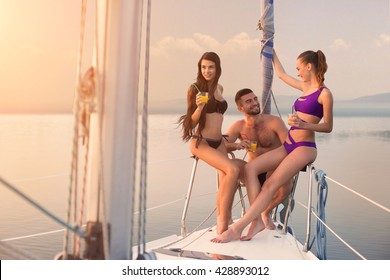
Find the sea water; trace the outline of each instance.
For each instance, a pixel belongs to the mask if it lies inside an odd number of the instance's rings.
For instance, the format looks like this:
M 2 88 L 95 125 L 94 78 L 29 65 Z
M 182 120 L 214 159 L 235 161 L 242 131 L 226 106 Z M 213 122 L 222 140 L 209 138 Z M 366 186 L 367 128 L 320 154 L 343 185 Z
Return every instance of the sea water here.
M 0 115 L 0 175 L 61 219 L 66 219 L 69 187 L 69 175 L 72 161 L 73 117 L 69 115 Z M 388 208 L 390 207 L 390 117 L 368 116 L 335 117 L 333 133 L 327 134 L 317 133 L 318 156 L 314 165 L 317 170 L 322 170 L 331 178 Z M 166 115 L 149 115 L 147 182 L 148 191 L 147 200 L 147 218 L 146 237 L 147 241 L 173 234 L 180 234 L 181 215 L 194 161 L 189 152 L 188 144 L 181 141 L 181 132 L 177 125 L 178 115 Z M 348 243 L 368 259 L 390 259 L 390 241 L 388 233 L 390 229 L 389 213 L 374 206 L 327 179 L 328 185 L 328 195 L 326 207 L 326 222 Z M 61 226 L 30 205 L 4 186 L 0 184 L 0 239 L 14 248 L 19 248 L 40 259 L 51 259 L 62 250 L 64 235 Z M 204 221 L 204 226 L 212 226 L 215 222 L 215 213 L 205 222 L 205 218 L 215 209 L 216 191 L 216 174 L 214 169 L 199 160 L 192 197 L 187 218 L 188 232 Z M 299 240 L 303 242 L 305 235 L 305 223 L 306 209 L 298 203 L 306 204 L 308 174 L 301 172 L 295 195 L 297 201 L 290 224 Z M 328 259 L 360 259 L 328 231 L 327 238 L 327 251 Z M 233 114 L 224 116 L 224 129 L 242 116 Z M 234 208 L 234 217 L 238 218 L 241 211 L 239 204 Z M 236 157 L 242 157 L 243 153 L 237 153 Z M 0 259 L 6 258 L 0 251 Z M 84 149 L 79 149 L 82 157 Z M 282 116 L 287 123 L 287 116 Z M 137 242 L 136 233 L 133 241 Z M 313 197 L 317 194 L 314 188 Z M 47 232 L 51 234 L 38 235 Z

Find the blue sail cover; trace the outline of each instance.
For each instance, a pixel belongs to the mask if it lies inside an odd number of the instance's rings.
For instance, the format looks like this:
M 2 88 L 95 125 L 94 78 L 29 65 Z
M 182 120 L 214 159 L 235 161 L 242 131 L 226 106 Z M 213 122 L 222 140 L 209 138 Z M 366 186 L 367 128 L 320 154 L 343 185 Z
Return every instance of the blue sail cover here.
M 261 0 L 261 17 L 258 24 L 258 28 L 262 30 L 261 47 L 261 51 L 260 55 L 262 76 L 262 88 L 261 101 L 262 113 L 267 113 L 268 115 L 271 111 L 272 85 L 273 77 L 273 68 L 272 64 L 273 50 L 274 24 L 274 17 L 273 0 Z

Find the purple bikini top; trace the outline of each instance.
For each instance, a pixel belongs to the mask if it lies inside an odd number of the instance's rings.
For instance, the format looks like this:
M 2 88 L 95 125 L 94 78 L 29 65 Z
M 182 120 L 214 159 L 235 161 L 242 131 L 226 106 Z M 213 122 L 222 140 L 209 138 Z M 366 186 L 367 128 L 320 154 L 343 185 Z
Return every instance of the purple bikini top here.
M 314 92 L 308 95 L 299 97 L 296 101 L 295 100 L 294 107 L 295 111 L 298 111 L 307 114 L 319 117 L 321 119 L 323 116 L 323 105 L 318 102 L 318 98 L 322 91 L 325 87 L 321 87 L 321 88 Z

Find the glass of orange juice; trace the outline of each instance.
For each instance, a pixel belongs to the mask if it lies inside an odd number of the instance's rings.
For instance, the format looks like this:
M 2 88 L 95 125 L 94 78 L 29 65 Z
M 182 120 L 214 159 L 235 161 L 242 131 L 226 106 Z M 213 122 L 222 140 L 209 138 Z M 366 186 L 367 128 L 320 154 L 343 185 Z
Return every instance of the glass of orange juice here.
M 294 106 L 293 104 L 292 109 L 290 114 L 288 114 L 288 123 L 290 126 L 294 126 L 296 123 L 298 117 Z
M 250 143 L 248 149 L 249 152 L 255 152 L 257 148 L 257 141 L 250 141 Z
M 288 123 L 290 126 L 294 126 L 296 124 L 297 118 L 297 114 L 295 113 L 291 113 L 293 114 L 288 114 Z
M 201 96 L 201 100 L 203 103 L 207 103 L 208 101 L 208 97 L 209 99 L 208 94 L 208 92 L 200 92 Z

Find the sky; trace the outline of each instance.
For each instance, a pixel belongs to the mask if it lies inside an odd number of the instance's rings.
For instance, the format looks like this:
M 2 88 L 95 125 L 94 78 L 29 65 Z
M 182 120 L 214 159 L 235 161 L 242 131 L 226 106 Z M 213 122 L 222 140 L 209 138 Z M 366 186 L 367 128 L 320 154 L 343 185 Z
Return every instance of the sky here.
M 261 32 L 255 29 L 261 15 L 260 0 L 152 0 L 151 40 L 149 99 L 151 108 L 178 106 L 185 107 L 186 90 L 196 77 L 198 60 L 205 51 L 217 52 L 221 59 L 222 73 L 220 80 L 227 98 L 233 98 L 238 89 L 249 87 L 259 95 L 261 91 L 260 42 Z M 325 83 L 332 92 L 336 101 L 352 99 L 363 96 L 390 92 L 390 0 L 275 0 L 274 8 L 275 32 L 274 46 L 287 72 L 296 76 L 295 64 L 297 55 L 307 50 L 322 50 L 327 57 L 328 67 Z M 0 90 L 1 94 L 0 113 L 71 113 L 76 81 L 80 28 L 81 0 L 0 0 Z M 84 46 L 84 59 L 81 66 L 85 69 L 91 65 L 94 1 L 88 0 L 87 33 Z M 297 91 L 287 86 L 275 77 L 272 89 L 277 99 L 277 95 L 300 95 Z

